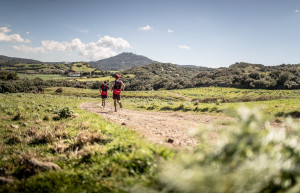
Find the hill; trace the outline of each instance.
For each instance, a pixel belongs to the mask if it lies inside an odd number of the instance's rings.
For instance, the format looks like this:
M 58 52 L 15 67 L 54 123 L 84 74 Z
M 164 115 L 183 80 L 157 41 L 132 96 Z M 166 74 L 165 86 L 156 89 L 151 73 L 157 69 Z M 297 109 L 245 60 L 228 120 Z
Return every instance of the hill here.
M 2 55 L 0 55 L 0 65 L 5 65 L 7 66 L 21 63 L 24 64 L 38 64 L 42 63 L 41 61 L 29 59 L 22 58 L 10 57 Z
M 132 67 L 136 66 L 140 66 L 153 63 L 157 62 L 146 57 L 141 55 L 137 55 L 132 53 L 127 53 L 125 52 L 118 55 L 105 59 L 93 62 L 88 62 L 92 65 L 102 70 L 109 71 L 113 71 L 126 70 L 131 68 Z
M 60 62 L 43 62 L 36 60 L 21 58 L 10 57 L 6 56 L 0 55 L 0 70 L 16 72 L 17 73 L 23 78 L 27 78 L 31 77 L 32 73 L 36 75 L 34 77 L 46 75 L 50 77 L 51 76 L 55 77 L 55 75 L 62 75 L 78 74 L 89 75 L 89 74 L 98 72 L 96 68 L 87 63 L 83 62 L 74 62 L 70 63 Z M 63 77 L 59 76 L 58 78 L 62 78 Z

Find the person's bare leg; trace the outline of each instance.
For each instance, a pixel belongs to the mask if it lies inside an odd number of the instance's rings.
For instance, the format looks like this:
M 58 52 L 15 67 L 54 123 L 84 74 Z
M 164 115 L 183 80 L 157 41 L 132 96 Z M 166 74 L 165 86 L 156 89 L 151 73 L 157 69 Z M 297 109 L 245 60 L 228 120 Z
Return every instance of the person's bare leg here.
M 117 103 L 118 102 L 121 109 L 122 107 L 122 105 L 120 101 L 118 99 Z
M 115 112 L 117 112 L 116 99 L 114 99 L 114 102 Z
M 103 102 L 103 107 L 105 107 L 105 103 L 106 99 L 104 97 Z

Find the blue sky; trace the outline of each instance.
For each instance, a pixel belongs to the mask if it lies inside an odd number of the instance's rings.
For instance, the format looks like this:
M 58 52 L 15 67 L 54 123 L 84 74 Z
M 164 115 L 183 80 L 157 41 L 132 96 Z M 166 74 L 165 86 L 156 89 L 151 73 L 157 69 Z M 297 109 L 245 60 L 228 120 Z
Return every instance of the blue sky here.
M 292 64 L 300 63 L 300 0 L 294 0 L 161 0 L 48 0 L 6 0 L 1 2 L 0 15 L 0 55 L 29 58 L 47 62 L 54 61 L 93 61 L 106 58 L 124 52 L 131 52 L 148 57 L 157 61 L 185 65 L 195 65 L 211 67 L 228 66 L 236 62 L 247 62 L 267 65 Z

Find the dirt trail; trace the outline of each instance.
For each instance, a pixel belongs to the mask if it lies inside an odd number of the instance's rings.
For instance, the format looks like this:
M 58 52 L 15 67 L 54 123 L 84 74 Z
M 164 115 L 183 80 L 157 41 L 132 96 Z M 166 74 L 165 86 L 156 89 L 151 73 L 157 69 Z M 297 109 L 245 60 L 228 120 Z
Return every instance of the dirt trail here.
M 107 103 L 107 107 L 102 108 L 100 103 L 92 102 L 85 102 L 80 105 L 81 109 L 96 113 L 100 116 L 108 120 L 135 130 L 147 139 L 156 143 L 172 146 L 178 148 L 188 146 L 192 146 L 197 144 L 197 139 L 189 135 L 189 131 L 192 129 L 197 129 L 202 124 L 207 124 L 212 123 L 216 121 L 230 118 L 226 117 L 209 115 L 203 114 L 195 114 L 175 112 L 154 112 L 130 110 L 124 108 L 120 110 L 118 107 L 118 112 L 114 112 L 113 104 Z M 213 132 L 211 132 L 211 138 L 213 138 L 217 135 Z

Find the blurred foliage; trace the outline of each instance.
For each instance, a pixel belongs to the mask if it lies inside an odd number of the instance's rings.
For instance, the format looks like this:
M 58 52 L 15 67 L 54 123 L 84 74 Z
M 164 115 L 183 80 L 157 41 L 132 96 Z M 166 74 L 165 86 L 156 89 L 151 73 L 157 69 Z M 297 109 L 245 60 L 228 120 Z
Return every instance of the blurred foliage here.
M 232 193 L 245 192 L 249 193 L 292 192 L 299 192 L 300 188 L 300 133 L 299 123 L 295 123 L 290 117 L 286 121 L 287 129 L 272 128 L 269 122 L 264 119 L 256 109 L 250 110 L 246 108 L 239 108 L 236 114 L 237 120 L 235 126 L 221 131 L 217 141 L 211 141 L 209 130 L 204 128 L 196 133 L 201 141 L 198 147 L 187 152 L 178 154 L 176 159 L 164 163 L 161 167 L 158 179 L 158 185 L 152 190 L 142 187 L 135 187 L 134 191 L 152 192 L 193 193 L 201 192 L 212 193 Z

